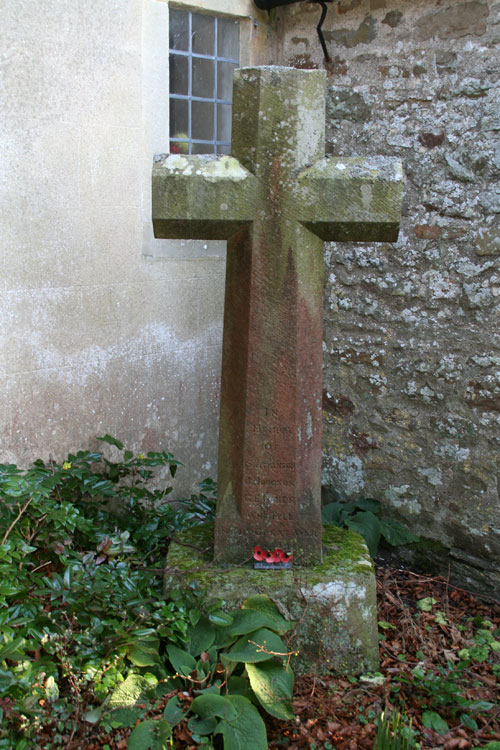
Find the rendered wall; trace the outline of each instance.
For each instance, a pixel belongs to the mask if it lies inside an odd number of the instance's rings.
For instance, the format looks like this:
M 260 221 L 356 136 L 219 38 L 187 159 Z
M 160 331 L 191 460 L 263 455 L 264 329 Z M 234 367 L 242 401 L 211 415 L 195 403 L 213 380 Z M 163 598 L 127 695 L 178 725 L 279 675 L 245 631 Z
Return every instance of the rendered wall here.
M 328 150 L 337 155 L 385 154 L 401 156 L 406 174 L 406 199 L 399 243 L 383 246 L 359 244 L 326 246 L 325 306 L 324 482 L 329 497 L 373 496 L 384 501 L 387 514 L 403 519 L 417 532 L 453 548 L 452 557 L 479 566 L 477 575 L 499 583 L 500 537 L 499 465 L 500 421 L 500 82 L 500 3 L 483 0 L 345 0 L 330 7 L 324 33 L 334 62 L 328 68 L 327 126 Z M 300 4 L 279 11 L 274 25 L 284 63 L 301 67 L 323 67 L 322 53 L 314 31 L 319 9 Z
M 222 243 L 172 244 L 153 240 L 150 216 L 150 187 L 153 153 L 168 150 L 168 3 L 145 0 L 81 0 L 71 2 L 8 0 L 2 4 L 1 44 L 2 108 L 0 123 L 0 206 L 1 285 L 0 308 L 0 462 L 12 461 L 25 466 L 36 457 L 61 459 L 70 450 L 95 447 L 94 436 L 109 432 L 137 451 L 170 449 L 188 467 L 178 473 L 179 491 L 185 491 L 206 475 L 215 476 L 225 254 Z M 242 12 L 250 0 L 239 0 L 237 11 Z

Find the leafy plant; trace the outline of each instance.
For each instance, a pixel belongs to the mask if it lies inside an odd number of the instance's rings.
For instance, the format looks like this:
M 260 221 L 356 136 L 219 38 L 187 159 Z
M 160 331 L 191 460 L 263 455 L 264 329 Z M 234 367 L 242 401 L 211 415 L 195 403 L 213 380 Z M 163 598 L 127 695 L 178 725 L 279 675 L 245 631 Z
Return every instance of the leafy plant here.
M 293 720 L 292 696 L 293 675 L 288 662 L 291 654 L 281 637 L 294 625 L 284 619 L 272 601 L 264 595 L 257 595 L 245 600 L 241 609 L 228 613 L 213 608 L 196 620 L 183 647 L 170 644 L 166 648 L 171 674 L 196 696 L 184 710 L 180 704 L 178 694 L 172 696 L 166 705 L 160 722 L 144 721 L 135 728 L 129 739 L 128 750 L 138 750 L 143 747 L 156 747 L 154 743 L 160 729 L 166 737 L 180 721 L 185 720 L 194 741 L 206 746 L 215 735 L 221 735 L 226 749 L 238 748 L 252 750 L 265 750 L 267 746 L 266 727 L 257 707 L 282 720 Z M 136 700 L 145 697 L 140 690 Z M 112 700 L 116 699 L 120 686 L 113 695 Z
M 371 498 L 359 498 L 358 500 L 347 502 L 332 502 L 325 505 L 322 510 L 322 518 L 324 522 L 332 523 L 340 527 L 344 526 L 361 534 L 365 540 L 370 553 L 372 557 L 376 555 L 381 536 L 392 546 L 407 544 L 419 539 L 398 522 L 381 519 L 377 515 L 381 510 L 381 502 Z
M 37 461 L 25 471 L 12 464 L 0 466 L 0 694 L 0 748 L 21 750 L 34 747 L 32 738 L 42 731 L 61 736 L 95 708 L 134 670 L 155 662 L 159 643 L 183 643 L 193 620 L 196 602 L 193 598 L 176 596 L 165 602 L 161 595 L 161 578 L 165 548 L 176 531 L 197 522 L 201 509 L 210 502 L 210 483 L 193 510 L 188 500 L 179 511 L 167 499 L 172 487 L 149 489 L 155 471 L 172 478 L 180 464 L 168 451 L 135 455 L 116 439 L 107 434 L 99 439 L 119 455 L 116 461 L 98 451 L 79 451 L 60 463 Z
M 415 738 L 415 732 L 411 728 L 411 721 L 409 726 L 404 726 L 402 717 L 399 712 L 395 712 L 391 715 L 387 715 L 383 712 L 379 717 L 377 723 L 377 734 L 374 741 L 373 750 L 415 750 L 420 747 Z
M 417 664 L 409 674 L 401 674 L 395 680 L 411 685 L 413 691 L 423 696 L 423 707 L 422 722 L 424 726 L 440 734 L 448 732 L 449 726 L 443 714 L 453 718 L 458 715 L 462 724 L 469 728 L 477 731 L 478 727 L 475 716 L 488 713 L 495 706 L 492 702 L 481 699 L 472 699 L 467 697 L 467 690 L 470 685 L 469 668 L 484 661 L 500 650 L 500 642 L 495 638 L 498 634 L 485 627 L 488 623 L 479 619 L 477 623 L 480 627 L 475 632 L 469 647 L 458 651 L 458 661 L 454 662 L 448 661 L 446 666 L 439 665 L 427 669 L 421 664 Z M 422 612 L 427 613 L 437 603 L 435 599 L 428 597 L 418 601 L 417 605 Z

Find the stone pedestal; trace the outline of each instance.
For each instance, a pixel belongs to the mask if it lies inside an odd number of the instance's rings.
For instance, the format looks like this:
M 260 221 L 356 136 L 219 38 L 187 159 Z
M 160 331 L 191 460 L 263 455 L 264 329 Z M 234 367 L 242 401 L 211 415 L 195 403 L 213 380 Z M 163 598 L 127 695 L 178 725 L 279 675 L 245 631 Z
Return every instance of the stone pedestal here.
M 286 570 L 255 570 L 251 567 L 223 567 L 213 563 L 213 526 L 207 525 L 189 530 L 178 536 L 179 543 L 173 542 L 169 549 L 165 579 L 165 596 L 172 588 L 192 590 L 193 585 L 206 592 L 205 603 L 221 599 L 225 610 L 239 608 L 245 599 L 254 594 L 266 594 L 274 601 L 285 618 L 298 623 L 289 650 L 298 650 L 298 656 L 291 658 L 295 673 L 322 673 L 357 674 L 378 670 L 378 647 L 375 579 L 372 562 L 363 539 L 356 533 L 325 524 L 323 535 L 323 559 L 320 565 Z

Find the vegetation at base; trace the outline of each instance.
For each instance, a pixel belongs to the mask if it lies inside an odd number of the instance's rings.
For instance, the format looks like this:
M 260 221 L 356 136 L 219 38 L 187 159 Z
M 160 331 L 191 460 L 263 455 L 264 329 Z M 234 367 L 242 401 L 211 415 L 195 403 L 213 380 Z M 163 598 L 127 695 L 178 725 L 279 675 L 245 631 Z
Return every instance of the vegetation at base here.
M 79 451 L 60 463 L 36 461 L 28 470 L 0 464 L 0 750 L 61 750 L 68 747 L 87 748 L 79 738 L 93 736 L 98 747 L 125 746 L 130 750 L 196 746 L 255 750 L 268 747 L 269 727 L 281 722 L 284 728 L 294 728 L 292 694 L 294 684 L 287 633 L 295 624 L 285 620 L 271 600 L 261 596 L 248 598 L 241 610 L 225 613 L 217 603 L 207 608 L 202 591 L 174 592 L 162 599 L 163 566 L 169 541 L 179 532 L 214 517 L 215 484 L 205 479 L 197 495 L 171 503 L 171 481 L 180 463 L 167 451 L 135 455 L 113 437 L 103 436 L 106 452 Z M 391 675 L 390 701 L 396 713 L 379 722 L 380 748 L 418 748 L 424 729 L 439 736 L 458 722 L 470 732 L 486 717 L 498 713 L 498 704 L 474 693 L 470 675 L 484 662 L 499 676 L 500 629 L 483 617 L 474 623 L 474 631 L 455 652 L 449 645 L 447 662 L 432 667 L 423 658 Z M 429 596 L 418 600 L 418 615 L 442 629 L 450 628 L 447 612 L 436 609 L 436 599 Z M 404 702 L 409 691 L 418 696 L 422 708 L 421 721 L 413 730 L 404 716 Z M 282 744 L 286 747 L 288 729 L 283 729 Z M 488 743 L 489 750 L 497 750 L 495 741 Z
M 402 717 L 399 712 L 395 712 L 387 717 L 384 712 L 379 716 L 377 724 L 377 734 L 374 741 L 373 750 L 415 750 L 419 746 L 416 742 L 415 733 L 410 726 L 404 726 Z
M 214 734 L 221 734 L 229 748 L 241 740 L 242 726 L 252 739 L 252 747 L 267 747 L 264 723 L 254 703 L 282 719 L 290 719 L 293 674 L 280 663 L 289 661 L 287 647 L 281 637 L 290 627 L 270 600 L 255 597 L 245 603 L 245 609 L 229 616 L 216 605 L 205 611 L 200 596 L 173 594 L 165 601 L 160 594 L 166 548 L 171 538 L 181 530 L 213 518 L 215 503 L 215 483 L 205 479 L 199 494 L 173 504 L 167 501 L 171 486 L 149 489 L 155 470 L 168 479 L 174 476 L 179 463 L 167 452 L 134 455 L 109 434 L 97 439 L 109 445 L 119 458 L 112 460 L 101 452 L 79 451 L 61 463 L 37 461 L 25 472 L 14 465 L 0 465 L 0 607 L 0 749 L 63 748 L 83 722 L 100 722 L 112 728 L 132 727 L 158 699 L 190 682 L 200 695 L 189 705 L 190 729 L 203 745 Z M 184 713 L 178 710 L 177 698 L 168 701 L 161 721 L 141 721 L 130 734 L 129 749 L 161 747 Z
M 373 558 L 376 554 L 382 536 L 388 544 L 394 546 L 407 544 L 418 541 L 418 537 L 413 534 L 398 522 L 385 520 L 377 517 L 381 510 L 381 503 L 373 498 L 360 498 L 354 501 L 330 502 L 322 507 L 322 520 L 326 523 L 332 523 L 341 527 L 346 527 L 359 533 L 365 539 L 369 552 Z

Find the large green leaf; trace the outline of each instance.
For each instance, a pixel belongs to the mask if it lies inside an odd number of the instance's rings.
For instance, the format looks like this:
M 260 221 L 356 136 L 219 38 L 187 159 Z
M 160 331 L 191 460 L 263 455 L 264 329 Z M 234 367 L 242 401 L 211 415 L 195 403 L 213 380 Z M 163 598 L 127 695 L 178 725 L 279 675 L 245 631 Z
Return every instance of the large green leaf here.
M 219 720 L 215 717 L 211 717 L 202 719 L 197 716 L 191 716 L 188 722 L 188 730 L 194 735 L 206 736 L 212 734 L 216 728 Z
M 196 662 L 192 655 L 170 643 L 166 649 L 170 660 L 177 673 L 183 675 L 189 675 L 192 671 L 196 669 Z
M 127 746 L 127 750 L 166 750 L 170 746 L 166 743 L 171 735 L 171 726 L 164 720 L 146 720 L 137 726 L 130 735 Z
M 228 696 L 223 696 L 213 693 L 206 693 L 195 698 L 191 704 L 191 710 L 197 713 L 201 718 L 206 719 L 216 717 L 225 719 L 231 721 L 235 719 L 237 715 L 237 710 L 231 703 Z
M 246 599 L 242 605 L 242 610 L 248 610 L 257 611 L 267 616 L 273 624 L 268 626 L 280 634 L 283 634 L 292 628 L 295 623 L 292 621 L 288 621 L 283 617 L 275 603 L 268 596 L 261 594 L 257 594 Z
M 268 661 L 257 664 L 246 663 L 246 670 L 254 693 L 265 710 L 275 717 L 286 720 L 292 720 L 294 716 L 292 702 L 292 697 L 294 677 L 291 669 L 286 670 L 282 665 L 274 661 Z
M 128 649 L 127 655 L 131 662 L 137 666 L 142 667 L 155 665 L 158 661 L 159 639 L 152 637 L 134 641 Z
M 323 522 L 328 523 L 338 524 L 340 521 L 340 517 L 344 504 L 339 502 L 331 502 L 322 507 L 322 518 Z
M 236 711 L 236 717 L 232 720 L 222 719 L 217 726 L 214 733 L 223 735 L 224 741 L 224 750 L 267 750 L 268 746 L 265 724 L 257 709 L 245 697 L 237 695 L 229 695 L 228 699 Z
M 184 712 L 182 708 L 181 704 L 177 695 L 176 695 L 171 698 L 168 701 L 163 712 L 163 718 L 168 722 L 171 727 L 175 727 L 184 717 Z
M 381 532 L 388 543 L 393 546 L 403 545 L 418 541 L 420 537 L 416 536 L 402 525 L 396 522 L 380 519 Z
M 215 640 L 215 629 L 211 622 L 205 616 L 201 616 L 195 626 L 190 629 L 188 634 L 189 638 L 187 644 L 189 652 L 193 656 L 199 656 L 202 652 L 206 651 L 211 647 Z
M 151 689 L 151 685 L 147 679 L 141 675 L 135 674 L 130 674 L 125 681 L 121 683 L 116 687 L 111 696 L 109 702 L 108 707 L 112 709 L 120 707 L 129 707 L 134 705 L 145 693 Z
M 345 520 L 345 523 L 348 528 L 361 534 L 365 540 L 371 556 L 375 557 L 380 539 L 381 533 L 381 525 L 379 520 L 371 511 L 360 511 L 353 516 Z
M 226 656 L 227 660 L 249 663 L 261 662 L 269 659 L 274 655 L 284 658 L 287 652 L 286 645 L 278 635 L 272 631 L 266 628 L 260 628 L 259 630 L 241 637 L 234 645 Z
M 424 711 L 422 714 L 422 724 L 426 727 L 433 730 L 439 734 L 446 734 L 449 730 L 448 724 L 437 712 L 431 711 Z
M 243 609 L 233 613 L 233 624 L 228 629 L 232 635 L 242 635 L 247 634 L 264 627 L 275 629 L 276 621 L 273 617 L 264 612 L 248 609 Z

